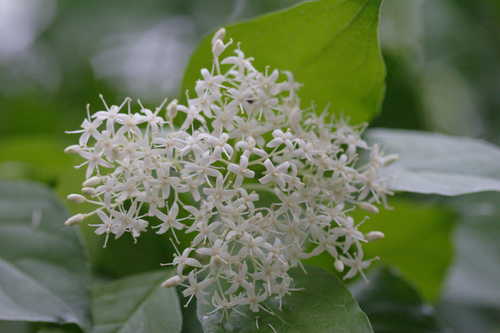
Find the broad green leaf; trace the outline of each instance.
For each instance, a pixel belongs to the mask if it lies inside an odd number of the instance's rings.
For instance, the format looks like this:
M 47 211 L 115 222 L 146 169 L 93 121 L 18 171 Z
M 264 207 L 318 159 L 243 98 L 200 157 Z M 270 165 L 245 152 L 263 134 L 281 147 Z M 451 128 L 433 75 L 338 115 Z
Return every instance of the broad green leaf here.
M 380 50 L 377 32 L 380 0 L 320 0 L 304 2 L 291 8 L 262 16 L 226 27 L 228 37 L 240 43 L 245 54 L 255 58 L 255 66 L 262 71 L 267 66 L 293 72 L 297 81 L 304 84 L 299 93 L 305 108 L 315 103 L 319 113 L 329 104 L 331 113 L 347 115 L 354 123 L 370 120 L 378 111 L 383 98 L 385 70 Z M 185 90 L 193 90 L 196 81 L 200 76 L 200 68 L 211 68 L 212 56 L 210 50 L 211 35 L 205 37 L 194 52 L 187 67 L 182 86 L 182 96 Z
M 199 305 L 198 314 L 205 333 L 224 332 L 270 332 L 287 333 L 306 333 L 310 332 L 319 333 L 333 332 L 368 333 L 373 332 L 369 321 L 349 292 L 338 278 L 331 274 L 315 267 L 307 267 L 307 275 L 297 269 L 292 274 L 297 288 L 304 288 L 304 290 L 294 292 L 284 300 L 283 311 L 269 305 L 277 315 L 270 315 L 262 311 L 258 315 L 259 330 L 256 326 L 257 319 L 255 314 L 247 311 L 244 317 L 235 313 L 226 321 L 222 325 L 217 314 L 207 315 L 211 309 L 206 305 Z
M 438 299 L 453 257 L 452 233 L 454 225 L 455 215 L 452 211 L 442 206 L 397 198 L 392 198 L 388 201 L 393 209 L 382 209 L 379 214 L 372 214 L 368 220 L 359 228 L 364 231 L 378 230 L 384 232 L 386 238 L 364 244 L 366 258 L 379 257 L 380 259 L 371 265 L 376 268 L 379 264 L 394 266 L 401 272 L 405 279 L 415 285 L 426 300 L 433 301 Z M 308 264 L 320 267 L 336 274 L 333 267 L 333 258 L 329 255 L 324 253 L 319 256 L 306 260 Z M 354 216 L 356 221 L 361 221 L 366 214 L 362 211 L 355 211 Z
M 94 322 L 93 333 L 180 333 L 182 326 L 182 315 L 177 295 L 174 288 L 164 288 L 159 285 L 172 274 L 164 271 L 131 276 L 102 285 L 94 288 L 92 310 Z M 121 261 L 124 265 L 128 262 Z
M 17 137 L 4 139 L 0 140 L 0 179 L 12 178 L 21 179 L 28 179 L 45 183 L 51 185 L 57 185 L 61 177 L 61 175 L 69 170 L 73 170 L 72 166 L 76 164 L 73 157 L 63 153 L 64 145 L 57 141 L 47 137 L 32 136 L 34 137 Z
M 460 303 L 471 305 L 496 308 L 500 310 L 500 289 L 498 288 L 500 279 L 500 209 L 498 205 L 500 201 L 500 193 L 483 193 L 459 198 L 453 203 L 462 214 L 454 236 L 454 241 L 456 252 L 454 263 L 450 271 L 443 297 L 449 302 Z
M 374 271 L 368 277 L 369 282 L 364 281 L 360 281 L 350 288 L 363 310 L 369 318 L 375 332 L 380 333 L 433 333 L 442 332 L 435 313 L 434 309 L 424 303 L 415 288 L 403 279 L 396 271 L 387 268 L 383 268 Z
M 36 321 L 62 323 L 75 323 L 87 328 L 89 324 L 89 305 L 87 287 L 89 269 L 82 247 L 75 231 L 63 225 L 67 215 L 65 209 L 49 190 L 37 184 L 20 182 L 0 182 L 0 319 L 15 321 Z
M 367 257 L 380 257 L 380 263 L 393 266 L 400 270 L 404 278 L 416 286 L 426 300 L 435 301 L 440 295 L 442 287 L 453 258 L 452 232 L 454 227 L 455 213 L 443 207 L 434 204 L 414 202 L 395 198 L 389 202 L 393 209 L 383 210 L 378 214 L 372 215 L 362 228 L 368 230 L 379 230 L 385 233 L 385 238 L 364 245 Z
M 422 193 L 430 193 L 450 196 L 485 191 L 500 191 L 500 148 L 496 146 L 480 140 L 462 137 L 453 137 L 433 133 L 380 129 L 375 129 L 368 132 L 367 136 L 370 142 L 380 144 L 386 153 L 395 153 L 399 154 L 399 160 L 383 170 L 392 190 Z

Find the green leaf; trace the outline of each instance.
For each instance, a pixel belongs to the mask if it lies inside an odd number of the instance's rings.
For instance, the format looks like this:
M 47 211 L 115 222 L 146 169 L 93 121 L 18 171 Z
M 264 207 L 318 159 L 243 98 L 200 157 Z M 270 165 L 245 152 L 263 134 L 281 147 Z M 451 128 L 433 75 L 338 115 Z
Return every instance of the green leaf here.
M 424 304 L 416 289 L 404 280 L 396 271 L 387 268 L 383 268 L 372 272 L 368 278 L 369 282 L 364 281 L 360 281 L 350 288 L 363 310 L 369 318 L 376 333 L 436 333 L 442 331 L 436 317 L 434 309 L 428 305 Z
M 57 185 L 61 178 L 62 174 L 69 170 L 73 170 L 72 166 L 76 164 L 73 157 L 63 153 L 64 147 L 61 143 L 47 137 L 38 136 L 17 138 L 19 137 L 3 139 L 0 142 L 0 179 L 27 179 L 42 182 L 51 185 Z
M 255 65 L 261 71 L 267 66 L 293 72 L 298 82 L 304 83 L 299 93 L 305 108 L 315 102 L 319 113 L 329 104 L 331 113 L 348 115 L 354 123 L 370 120 L 378 111 L 383 98 L 385 70 L 380 50 L 377 32 L 380 0 L 321 0 L 317 1 L 307 1 L 291 8 L 262 16 L 226 27 L 228 37 L 240 43 L 245 54 L 255 58 Z M 193 90 L 196 81 L 200 76 L 200 68 L 211 68 L 212 57 L 210 43 L 211 36 L 206 36 L 194 52 L 187 67 L 182 86 L 182 96 L 185 90 Z
M 15 321 L 36 321 L 62 323 L 75 323 L 83 327 L 88 327 L 89 323 L 87 283 L 89 270 L 80 242 L 74 229 L 64 226 L 64 222 L 67 217 L 66 211 L 50 191 L 40 185 L 29 183 L 0 182 L 0 319 Z
M 368 333 L 373 332 L 369 321 L 349 292 L 338 278 L 331 274 L 315 267 L 307 267 L 307 275 L 296 269 L 292 274 L 297 288 L 304 288 L 304 290 L 294 292 L 284 300 L 283 311 L 269 305 L 277 315 L 271 315 L 262 311 L 258 314 L 259 330 L 256 326 L 256 314 L 247 311 L 244 317 L 235 313 L 223 325 L 216 314 L 206 315 L 211 310 L 208 305 L 198 306 L 199 317 L 205 333 L 222 332 L 273 332 L 271 326 L 279 333 L 306 333 L 310 332 L 319 333 L 333 332 Z
M 391 188 L 397 191 L 403 191 L 421 193 L 430 193 L 450 196 L 485 191 L 500 191 L 500 148 L 496 146 L 480 140 L 463 137 L 453 137 L 433 133 L 380 129 L 369 131 L 367 136 L 370 142 L 380 144 L 386 153 L 399 153 L 399 160 L 384 169 Z
M 92 310 L 94 321 L 94 333 L 180 333 L 182 326 L 182 315 L 177 295 L 174 288 L 164 288 L 160 286 L 161 282 L 171 276 L 170 272 L 163 271 L 131 276 L 96 287 L 93 291 L 93 301 Z
M 393 266 L 400 270 L 405 279 L 415 285 L 426 300 L 435 301 L 439 296 L 453 257 L 452 233 L 456 216 L 453 212 L 443 207 L 434 204 L 415 202 L 407 200 L 394 199 L 389 202 L 393 209 L 389 210 L 383 210 L 378 214 L 371 215 L 371 217 L 361 229 L 382 231 L 385 235 L 384 239 L 368 243 L 364 247 L 367 257 L 380 257 L 380 263 Z
M 447 275 L 448 270 L 452 263 L 453 253 L 452 233 L 456 216 L 452 211 L 442 206 L 397 198 L 390 198 L 389 203 L 393 209 L 382 209 L 379 214 L 374 214 L 359 228 L 364 232 L 375 230 L 383 231 L 386 238 L 365 244 L 364 245 L 366 258 L 379 257 L 380 261 L 375 261 L 371 266 L 376 267 L 381 264 L 389 265 L 397 268 L 406 279 L 416 286 L 425 299 L 429 301 L 436 301 L 440 295 Z M 337 274 L 333 267 L 333 259 L 326 252 L 319 256 L 306 260 L 307 264 L 316 266 Z M 356 221 L 360 221 L 365 217 L 366 212 L 357 210 L 353 215 Z

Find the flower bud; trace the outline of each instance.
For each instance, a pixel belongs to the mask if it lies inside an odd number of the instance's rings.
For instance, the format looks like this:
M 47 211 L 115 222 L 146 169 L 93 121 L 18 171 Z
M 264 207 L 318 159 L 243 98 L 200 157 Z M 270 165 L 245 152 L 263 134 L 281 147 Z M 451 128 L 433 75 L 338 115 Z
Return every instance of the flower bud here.
M 79 153 L 81 149 L 79 145 L 72 145 L 65 148 L 64 152 L 68 154 L 75 154 Z
M 386 166 L 398 160 L 399 158 L 400 157 L 396 154 L 392 154 L 385 156 L 382 158 L 382 162 L 384 166 Z
M 375 206 L 369 203 L 365 202 L 361 202 L 357 204 L 359 208 L 360 208 L 371 213 L 379 213 L 379 209 Z
M 92 187 L 102 183 L 102 177 L 96 176 L 94 176 L 86 180 L 83 184 L 84 187 Z
M 68 200 L 71 201 L 78 203 L 82 203 L 86 201 L 86 198 L 83 196 L 79 194 L 69 194 L 67 197 Z
M 220 28 L 219 30 L 215 32 L 213 37 L 212 40 L 212 45 L 218 40 L 223 40 L 225 36 L 226 30 L 224 28 Z
M 226 47 L 222 41 L 220 40 L 216 40 L 212 47 L 212 52 L 217 59 L 222 53 L 225 49 Z
M 371 241 L 384 238 L 385 236 L 383 232 L 377 231 L 372 231 L 368 233 L 367 232 L 366 237 L 367 241 Z
M 340 260 L 336 260 L 334 264 L 335 269 L 340 272 L 342 272 L 344 269 L 344 263 Z
M 167 109 L 167 116 L 169 119 L 173 119 L 176 117 L 178 109 L 178 103 L 177 99 L 174 99 L 168 104 Z
M 96 194 L 96 189 L 91 187 L 85 187 L 83 188 L 82 189 L 82 193 L 84 193 L 84 194 L 92 196 Z
M 182 278 L 177 275 L 174 276 L 164 281 L 161 285 L 163 287 L 167 288 L 179 285 L 183 280 Z
M 87 216 L 86 214 L 77 214 L 67 219 L 64 223 L 64 224 L 69 226 L 72 225 L 77 224 L 84 220 Z

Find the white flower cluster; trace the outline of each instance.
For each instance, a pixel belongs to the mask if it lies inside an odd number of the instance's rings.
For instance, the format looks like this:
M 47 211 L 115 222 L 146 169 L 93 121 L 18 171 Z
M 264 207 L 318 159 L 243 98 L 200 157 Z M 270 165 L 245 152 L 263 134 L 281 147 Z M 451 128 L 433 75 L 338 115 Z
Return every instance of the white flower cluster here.
M 327 252 L 332 256 L 334 267 L 339 271 L 348 268 L 345 278 L 351 278 L 367 267 L 373 259 L 365 260 L 361 244 L 384 236 L 376 231 L 365 234 L 357 230 L 362 221 L 354 221 L 349 212 L 358 207 L 371 212 L 377 212 L 376 204 L 384 203 L 390 193 L 378 176 L 378 169 L 393 160 L 394 156 L 383 156 L 376 146 L 370 148 L 360 137 L 361 128 L 350 127 L 343 121 L 327 123 L 325 117 L 301 111 L 297 91 L 299 87 L 291 73 L 267 70 L 263 73 L 253 68 L 252 61 L 237 46 L 232 56 L 219 57 L 232 42 L 223 43 L 224 30 L 219 30 L 212 40 L 213 68 L 201 70 L 202 78 L 196 82 L 195 95 L 183 106 L 175 100 L 152 111 L 142 106 L 139 112 L 132 112 L 130 99 L 126 99 L 122 105 L 108 107 L 103 99 L 106 110 L 88 116 L 80 130 L 71 132 L 81 134 L 79 144 L 67 148 L 68 152 L 77 153 L 86 160 L 81 166 L 88 167 L 82 191 L 84 195 L 72 194 L 69 199 L 79 202 L 92 202 L 97 206 L 94 212 L 72 216 L 66 224 L 74 224 L 95 213 L 101 220 L 94 232 L 119 237 L 128 232 L 135 239 L 147 230 L 151 221 L 159 221 L 154 227 L 158 234 L 170 233 L 177 241 L 176 232 L 194 233 L 191 245 L 173 259 L 177 274 L 165 282 L 165 286 L 182 285 L 184 296 L 208 302 L 224 313 L 241 305 L 247 305 L 253 311 L 268 310 L 263 302 L 268 299 L 279 301 L 294 288 L 289 270 L 300 265 L 302 260 Z M 370 150 L 370 158 L 364 166 L 360 166 L 358 150 Z

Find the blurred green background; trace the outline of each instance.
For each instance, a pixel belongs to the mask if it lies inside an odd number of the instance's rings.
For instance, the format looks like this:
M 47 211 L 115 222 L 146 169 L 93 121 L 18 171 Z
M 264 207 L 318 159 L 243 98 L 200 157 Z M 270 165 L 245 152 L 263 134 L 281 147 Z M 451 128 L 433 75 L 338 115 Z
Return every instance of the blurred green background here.
M 102 93 L 110 103 L 117 104 L 126 96 L 137 98 L 150 105 L 158 104 L 164 97 L 178 97 L 183 71 L 192 50 L 203 35 L 223 25 L 295 4 L 300 1 L 282 0 L 153 0 L 135 1 L 113 0 L 62 1 L 50 0 L 0 0 L 0 179 L 29 179 L 41 181 L 52 187 L 62 196 L 78 189 L 82 176 L 71 168 L 75 161 L 61 152 L 65 146 L 74 143 L 75 137 L 67 136 L 64 131 L 78 128 L 85 114 L 85 105 L 90 102 L 93 111 L 102 108 L 97 94 Z M 496 0 L 386 0 L 383 5 L 380 35 L 387 68 L 387 89 L 382 111 L 370 126 L 425 130 L 481 138 L 500 145 L 500 1 Z M 500 211 L 498 207 L 500 196 L 487 193 L 450 200 L 436 197 L 429 200 L 458 210 L 453 233 L 454 249 L 453 264 L 445 269 L 447 275 L 437 307 L 445 326 L 456 332 L 500 332 L 500 242 Z M 163 242 L 153 240 L 140 242 L 136 248 L 123 254 L 139 264 L 129 267 L 113 261 L 113 251 L 99 251 L 101 242 L 84 231 L 96 270 L 111 277 L 156 268 L 170 250 Z M 130 240 L 121 240 L 113 246 L 123 252 L 130 246 Z M 144 259 L 141 251 L 158 254 Z

